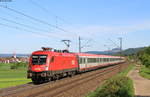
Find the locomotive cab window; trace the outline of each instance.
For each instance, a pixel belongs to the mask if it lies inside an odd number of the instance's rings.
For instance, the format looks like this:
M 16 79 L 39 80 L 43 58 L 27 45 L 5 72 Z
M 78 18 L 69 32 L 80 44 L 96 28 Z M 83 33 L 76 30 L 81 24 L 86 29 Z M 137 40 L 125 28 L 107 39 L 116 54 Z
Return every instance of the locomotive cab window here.
M 32 55 L 32 64 L 35 65 L 41 65 L 46 64 L 47 56 L 48 55 Z

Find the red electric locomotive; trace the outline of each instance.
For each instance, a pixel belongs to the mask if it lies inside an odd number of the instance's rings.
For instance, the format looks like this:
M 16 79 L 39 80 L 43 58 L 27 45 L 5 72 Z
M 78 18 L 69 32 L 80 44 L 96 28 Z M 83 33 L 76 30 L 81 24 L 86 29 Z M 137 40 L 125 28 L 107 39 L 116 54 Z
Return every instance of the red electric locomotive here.
M 59 50 L 56 51 L 55 49 L 53 52 L 51 48 L 41 48 L 44 50 L 38 51 L 33 52 L 30 58 L 28 71 L 27 76 L 29 78 L 31 78 L 34 83 L 38 83 L 42 81 L 48 81 L 58 79 L 61 77 L 67 76 L 71 76 L 77 73 L 89 70 L 95 69 L 101 67 L 115 64 L 119 63 L 124 62 L 124 58 L 122 57 L 111 56 L 103 55 L 88 54 L 82 53 L 70 53 L 66 50 L 61 51 Z

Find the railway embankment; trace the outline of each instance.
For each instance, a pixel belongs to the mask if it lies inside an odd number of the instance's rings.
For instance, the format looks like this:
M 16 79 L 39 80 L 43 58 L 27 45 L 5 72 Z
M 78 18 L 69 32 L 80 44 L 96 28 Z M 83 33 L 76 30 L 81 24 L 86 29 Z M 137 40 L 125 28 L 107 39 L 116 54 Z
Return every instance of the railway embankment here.
M 131 71 L 129 72 L 128 76 L 133 80 L 135 92 L 135 96 L 138 97 L 150 97 L 150 80 L 139 75 L 141 74 L 139 73 L 141 68 L 139 66 L 135 66 L 137 67 L 135 68 Z M 143 70 L 143 67 L 142 68 Z
M 134 91 L 133 84 L 132 80 L 128 77 L 127 76 L 128 72 L 133 69 L 134 65 L 129 65 L 126 69 L 116 75 L 109 79 L 104 82 L 104 84 L 103 84 L 99 87 L 93 92 L 92 92 L 86 97 L 134 97 Z

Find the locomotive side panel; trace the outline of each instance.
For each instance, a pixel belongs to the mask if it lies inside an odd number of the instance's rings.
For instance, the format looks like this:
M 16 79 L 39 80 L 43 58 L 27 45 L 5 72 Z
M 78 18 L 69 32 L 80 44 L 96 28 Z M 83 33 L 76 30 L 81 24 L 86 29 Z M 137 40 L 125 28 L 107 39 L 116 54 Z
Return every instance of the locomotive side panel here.
M 54 74 L 57 73 L 55 74 L 67 72 L 74 71 L 78 69 L 78 64 L 76 56 L 75 56 L 71 54 L 59 54 L 61 55 L 53 56 L 51 63 L 49 64 L 51 68 L 51 72 Z

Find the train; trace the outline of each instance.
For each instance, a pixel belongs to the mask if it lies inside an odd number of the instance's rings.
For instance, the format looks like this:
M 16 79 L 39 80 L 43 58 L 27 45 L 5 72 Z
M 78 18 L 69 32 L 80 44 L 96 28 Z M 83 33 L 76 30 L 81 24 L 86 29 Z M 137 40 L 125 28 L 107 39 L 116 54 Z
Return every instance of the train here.
M 94 70 L 100 68 L 117 64 L 125 62 L 125 58 L 123 57 L 118 56 L 102 55 L 93 54 L 83 53 L 76 53 L 70 52 L 67 50 L 62 50 L 64 51 L 58 50 L 52 50 L 52 48 L 47 48 L 43 47 L 42 50 L 37 51 L 33 52 L 29 59 L 29 64 L 27 74 L 27 78 L 33 79 L 32 80 L 33 83 L 38 83 L 42 81 L 47 81 L 56 80 L 63 77 L 68 76 L 72 76 L 76 74 L 81 73 L 88 71 Z

